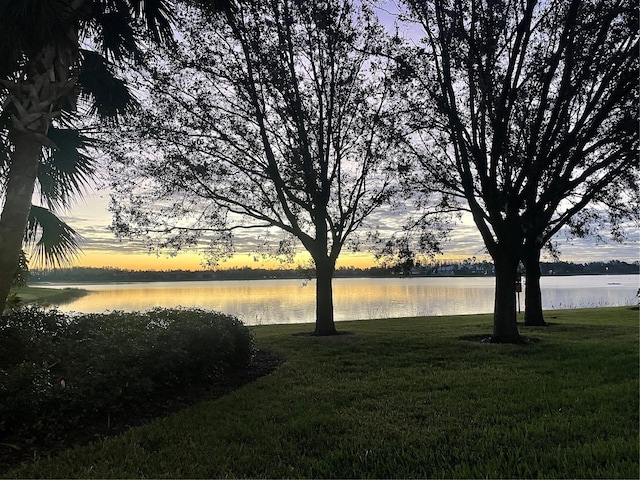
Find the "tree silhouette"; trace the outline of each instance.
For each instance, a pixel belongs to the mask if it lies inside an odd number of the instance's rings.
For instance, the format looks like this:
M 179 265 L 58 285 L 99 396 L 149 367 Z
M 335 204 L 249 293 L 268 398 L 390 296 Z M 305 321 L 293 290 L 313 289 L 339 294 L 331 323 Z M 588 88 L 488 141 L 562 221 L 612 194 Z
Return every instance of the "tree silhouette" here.
M 636 116 L 638 88 L 638 9 L 630 0 L 594 1 L 432 1 L 408 0 L 414 15 L 424 27 L 425 39 L 422 55 L 427 61 L 420 78 L 425 93 L 435 102 L 423 137 L 429 141 L 429 161 L 423 167 L 437 178 L 445 191 L 464 198 L 496 267 L 496 283 L 493 340 L 497 342 L 515 342 L 519 340 L 515 309 L 515 281 L 519 261 L 539 263 L 539 253 L 546 240 L 597 199 L 599 194 L 617 183 L 630 170 L 637 169 L 636 158 L 638 135 Z
M 45 2 L 33 0 L 1 0 L 0 7 L 3 27 L 0 31 L 0 99 L 3 105 L 0 122 L 3 153 L 0 160 L 5 167 L 2 195 L 4 202 L 0 219 L 0 313 L 4 308 L 13 275 L 18 265 L 19 257 L 28 223 L 36 180 L 46 167 L 40 159 L 55 158 L 50 152 L 63 149 L 60 143 L 70 139 L 62 134 L 53 139 L 51 126 L 56 123 L 60 133 L 77 111 L 78 100 L 91 100 L 87 113 L 113 118 L 133 105 L 134 101 L 124 82 L 112 74 L 111 62 L 139 54 L 136 18 L 145 19 L 150 41 L 159 41 L 171 32 L 165 0 L 52 0 Z M 59 176 L 59 201 L 73 189 L 74 184 L 64 184 L 70 177 Z M 83 48 L 86 44 L 96 45 L 96 50 Z M 76 173 L 82 170 L 75 164 Z
M 185 33 L 180 47 L 170 56 L 155 56 L 148 92 L 161 91 L 161 95 L 150 93 L 145 114 L 137 118 L 132 138 L 145 138 L 145 153 L 123 151 L 114 187 L 114 229 L 121 235 L 144 237 L 157 246 L 177 249 L 207 241 L 219 254 L 233 250 L 233 238 L 245 229 L 256 229 L 268 236 L 274 228 L 285 234 L 276 238 L 273 254 L 292 254 L 296 240 L 311 254 L 316 274 L 316 335 L 336 334 L 333 311 L 332 279 L 337 259 L 349 239 L 357 239 L 357 234 L 382 206 L 402 200 L 395 180 L 398 170 L 394 124 L 396 100 L 394 46 L 368 7 L 345 0 L 310 2 L 275 0 L 267 2 L 235 2 L 235 8 L 223 16 L 200 16 L 196 10 L 185 11 L 179 24 Z

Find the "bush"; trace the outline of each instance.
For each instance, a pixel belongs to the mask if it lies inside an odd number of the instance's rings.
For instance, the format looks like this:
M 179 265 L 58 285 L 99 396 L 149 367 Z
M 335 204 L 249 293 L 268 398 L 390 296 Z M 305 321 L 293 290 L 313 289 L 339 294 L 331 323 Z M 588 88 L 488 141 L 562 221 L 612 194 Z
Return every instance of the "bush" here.
M 146 312 L 93 314 L 71 317 L 54 310 L 47 311 L 29 306 L 3 318 L 0 324 L 0 434 L 16 434 L 26 438 L 56 434 L 59 429 L 67 429 L 97 415 L 128 411 L 139 408 L 160 392 L 166 391 L 196 383 L 221 381 L 229 372 L 249 366 L 254 352 L 253 339 L 249 330 L 235 317 L 197 309 L 157 309 Z

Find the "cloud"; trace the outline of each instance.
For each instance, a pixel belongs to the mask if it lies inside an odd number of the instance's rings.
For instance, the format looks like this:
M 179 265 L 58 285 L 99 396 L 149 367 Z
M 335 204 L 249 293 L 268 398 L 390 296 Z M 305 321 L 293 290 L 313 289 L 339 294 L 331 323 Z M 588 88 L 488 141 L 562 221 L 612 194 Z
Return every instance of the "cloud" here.
M 142 240 L 119 240 L 107 229 L 111 222 L 111 216 L 108 210 L 108 192 L 102 190 L 87 194 L 83 202 L 78 202 L 72 209 L 61 216 L 84 238 L 82 264 L 91 263 L 92 258 L 99 258 L 101 263 L 111 261 L 113 265 L 124 264 L 134 256 L 142 269 L 146 258 L 150 268 L 158 268 L 158 255 L 150 254 L 147 246 Z M 640 232 L 631 225 L 627 227 L 628 239 L 622 244 L 609 240 L 605 243 L 599 243 L 594 239 L 569 239 L 559 235 L 555 240 L 563 261 L 585 262 L 616 259 L 631 262 L 639 260 Z M 447 242 L 442 245 L 443 254 L 439 259 L 453 258 L 457 259 L 475 256 L 479 259 L 489 259 L 481 237 L 470 215 L 466 214 L 453 226 Z M 271 229 L 268 233 L 251 230 L 236 230 L 234 242 L 238 256 L 234 262 L 253 265 L 253 252 L 259 249 L 262 242 L 267 239 L 274 245 L 284 236 L 278 229 Z M 402 226 L 406 219 L 407 211 L 380 209 L 368 219 L 366 227 L 378 227 L 383 237 L 402 230 Z M 178 265 L 182 259 L 190 265 L 198 265 L 196 258 L 202 258 L 191 251 L 168 261 L 167 265 Z M 347 266 L 347 260 L 352 259 L 354 264 L 362 265 L 370 256 L 363 252 L 354 257 L 345 249 L 340 264 Z M 305 250 L 299 245 L 300 252 Z

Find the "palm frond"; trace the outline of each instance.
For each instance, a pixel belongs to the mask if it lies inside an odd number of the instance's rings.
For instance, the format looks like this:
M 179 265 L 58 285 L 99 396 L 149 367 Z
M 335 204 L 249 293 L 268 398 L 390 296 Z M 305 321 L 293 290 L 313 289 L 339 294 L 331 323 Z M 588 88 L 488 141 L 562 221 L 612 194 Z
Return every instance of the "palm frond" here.
M 146 25 L 146 29 L 155 43 L 169 43 L 172 39 L 172 22 L 174 17 L 172 12 L 175 7 L 172 2 L 165 0 L 128 0 L 134 17 L 143 19 Z
M 107 60 L 97 52 L 88 50 L 82 50 L 83 62 L 79 77 L 79 82 L 83 96 L 91 103 L 90 114 L 96 114 L 105 119 L 117 120 L 118 116 L 133 111 L 138 103 L 128 88 L 125 81 L 117 77 L 112 71 Z
M 162 0 L 93 0 L 92 11 L 89 28 L 96 34 L 93 38 L 97 41 L 104 56 L 112 60 L 118 61 L 125 57 L 137 58 L 140 53 L 138 41 L 147 37 L 154 43 L 170 43 L 173 39 L 173 31 L 172 26 L 174 5 L 172 1 Z
M 68 28 L 76 19 L 68 0 L 0 0 L 0 17 L 2 24 L 0 31 L 0 78 L 9 78 L 16 70 L 16 66 L 27 58 L 31 58 L 41 51 L 42 46 L 48 44 L 67 45 L 74 41 L 68 37 Z
M 94 143 L 92 139 L 83 135 L 81 131 L 71 128 L 62 128 L 50 127 L 48 137 L 58 146 L 56 150 L 45 154 L 39 166 L 38 177 L 41 198 L 51 210 L 55 210 L 61 207 L 69 207 L 73 199 L 82 196 L 90 181 L 95 175 L 95 166 L 93 160 L 82 151 Z
M 26 285 L 29 275 L 29 261 L 24 250 L 21 250 L 19 257 L 19 262 L 18 267 L 15 273 L 13 278 L 12 287 L 22 287 Z
M 25 244 L 34 251 L 32 259 L 36 265 L 46 268 L 55 268 L 71 264 L 80 252 L 80 245 L 82 238 L 76 231 L 59 218 L 52 211 L 32 204 L 25 234 Z
M 100 46 L 104 56 L 114 61 L 119 61 L 128 56 L 138 56 L 139 50 L 130 9 L 126 2 L 120 0 L 108 2 L 110 5 L 101 5 L 100 11 L 95 11 L 92 20 L 96 30 L 96 34 L 95 39 Z

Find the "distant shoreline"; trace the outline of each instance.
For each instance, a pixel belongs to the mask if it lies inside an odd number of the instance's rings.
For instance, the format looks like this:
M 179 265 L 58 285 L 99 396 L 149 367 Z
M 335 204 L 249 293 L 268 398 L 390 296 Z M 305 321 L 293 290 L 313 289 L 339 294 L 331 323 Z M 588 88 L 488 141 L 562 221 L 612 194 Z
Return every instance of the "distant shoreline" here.
M 64 269 L 42 271 L 34 270 L 30 272 L 28 284 L 82 284 L 160 282 L 247 280 L 265 280 L 286 279 L 309 280 L 315 277 L 315 270 L 308 265 L 287 268 L 275 269 L 246 267 L 212 270 L 131 270 L 109 267 L 75 267 Z M 334 278 L 454 278 L 495 277 L 494 265 L 490 262 L 470 259 L 457 263 L 440 263 L 424 265 L 381 265 L 364 268 L 354 267 L 338 267 L 334 274 Z M 629 263 L 624 261 L 612 260 L 607 262 L 572 263 L 568 262 L 541 262 L 540 266 L 543 276 L 611 275 L 640 275 L 640 262 Z
M 137 279 L 133 278 L 109 279 L 89 279 L 85 280 L 73 279 L 60 279 L 41 281 L 35 280 L 28 283 L 32 286 L 41 286 L 65 284 L 117 284 L 150 283 L 199 282 L 224 281 L 252 281 L 275 280 L 314 280 L 314 277 L 310 278 L 302 276 L 265 276 L 263 277 L 237 277 L 231 278 L 225 277 L 215 278 L 145 278 Z M 333 279 L 374 279 L 379 278 L 383 279 L 438 278 L 495 278 L 495 274 L 491 273 L 489 274 L 429 275 L 335 275 Z M 542 274 L 541 277 L 564 277 L 587 276 L 609 276 L 613 275 L 636 276 L 640 275 L 640 273 L 562 273 L 558 274 Z

